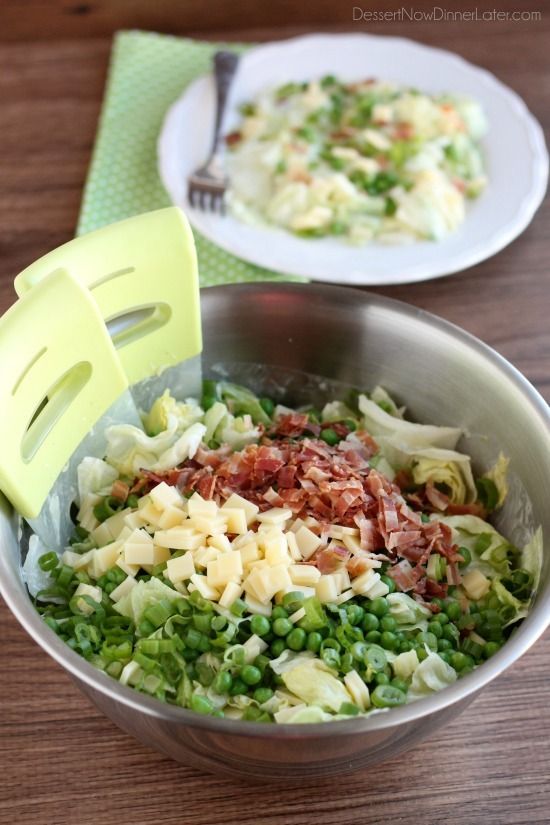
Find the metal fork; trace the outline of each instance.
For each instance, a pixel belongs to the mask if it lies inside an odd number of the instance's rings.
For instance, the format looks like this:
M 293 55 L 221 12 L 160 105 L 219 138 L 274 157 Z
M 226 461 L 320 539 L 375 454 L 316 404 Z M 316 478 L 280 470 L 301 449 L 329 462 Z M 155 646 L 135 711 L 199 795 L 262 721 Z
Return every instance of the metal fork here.
M 239 57 L 231 52 L 221 51 L 214 54 L 214 75 L 216 87 L 216 115 L 213 142 L 211 152 L 205 164 L 191 174 L 188 180 L 188 194 L 191 205 L 204 211 L 224 213 L 224 195 L 228 182 L 222 159 L 223 141 L 221 134 L 221 127 L 230 87 L 237 69 Z

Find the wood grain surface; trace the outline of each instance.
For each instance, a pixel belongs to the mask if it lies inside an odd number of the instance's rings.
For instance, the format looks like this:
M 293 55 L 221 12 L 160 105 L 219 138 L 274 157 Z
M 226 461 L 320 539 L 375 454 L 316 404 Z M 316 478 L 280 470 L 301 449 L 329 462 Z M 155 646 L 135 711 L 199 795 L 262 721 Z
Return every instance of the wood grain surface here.
M 202 774 L 191 767 L 178 766 L 129 738 L 92 707 L 58 666 L 39 650 L 0 603 L 0 823 L 32 825 L 143 825 L 153 823 L 196 825 L 370 825 L 413 822 L 500 825 L 550 822 L 550 722 L 548 676 L 550 637 L 548 632 L 525 657 L 486 689 L 461 717 L 412 751 L 385 764 L 348 777 L 296 787 L 257 787 Z M 314 5 L 285 3 L 150 3 L 115 0 L 110 4 L 2 0 L 0 10 L 0 311 L 15 300 L 11 281 L 20 269 L 73 235 L 100 107 L 112 32 L 117 27 L 155 26 L 160 30 L 231 39 L 267 40 L 320 28 L 361 30 L 351 24 L 352 3 L 322 1 Z M 523 236 L 498 255 L 460 275 L 422 284 L 376 290 L 442 315 L 485 340 L 516 365 L 549 401 L 550 397 L 550 304 L 548 206 L 547 201 Z M 519 93 L 547 129 L 550 125 L 550 6 L 519 1 L 484 4 L 487 9 L 542 9 L 542 20 L 527 22 L 424 22 L 369 25 L 368 31 L 410 37 L 455 51 L 494 72 Z M 376 3 L 377 8 L 391 9 L 398 4 Z M 194 19 L 189 9 L 203 9 Z

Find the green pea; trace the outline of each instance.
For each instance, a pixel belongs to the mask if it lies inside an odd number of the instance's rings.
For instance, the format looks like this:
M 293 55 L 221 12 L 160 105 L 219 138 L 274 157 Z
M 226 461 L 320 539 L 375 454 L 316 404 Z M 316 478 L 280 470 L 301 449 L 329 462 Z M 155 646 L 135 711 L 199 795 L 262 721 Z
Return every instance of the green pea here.
M 380 622 L 380 626 L 383 631 L 395 631 L 397 626 L 397 622 L 391 615 L 386 615 L 382 617 Z
M 377 630 L 372 630 L 367 633 L 365 637 L 366 641 L 370 643 L 379 644 L 381 637 L 381 633 Z
M 381 635 L 380 642 L 381 646 L 385 649 L 390 650 L 394 650 L 399 643 L 398 639 L 396 637 L 395 633 L 388 631 L 384 631 Z
M 367 633 L 371 631 L 377 631 L 380 623 L 378 617 L 372 613 L 368 612 L 364 616 L 362 623 L 363 632 Z
M 365 612 L 363 608 L 359 605 L 355 604 L 351 604 L 346 607 L 346 612 L 349 623 L 354 626 L 360 625 L 365 616 Z
M 280 617 L 281 618 L 276 618 L 272 625 L 272 629 L 275 635 L 281 637 L 285 637 L 293 628 L 293 624 L 288 618 Z
M 441 637 L 438 641 L 437 648 L 438 652 L 447 651 L 452 650 L 453 648 L 452 642 L 449 640 Z
M 233 680 L 231 674 L 227 671 L 220 671 L 217 675 L 213 683 L 213 689 L 216 693 L 220 694 L 224 694 L 229 692 L 233 684 Z
M 356 431 L 357 427 L 357 426 L 356 422 L 352 419 L 345 419 L 343 423 L 347 428 L 350 432 Z
M 257 684 L 261 681 L 262 677 L 261 670 L 253 665 L 245 665 L 241 670 L 239 675 L 243 682 L 247 685 L 252 686 Z
M 296 627 L 291 630 L 286 638 L 286 642 L 288 646 L 291 650 L 298 651 L 302 650 L 306 644 L 307 634 L 302 628 Z
M 286 645 L 284 639 L 275 639 L 270 646 L 270 652 L 274 658 L 278 658 L 283 652 L 286 648 Z
M 391 685 L 404 693 L 408 693 L 408 685 L 406 681 L 395 676 L 391 681 Z
M 396 589 L 396 585 L 394 579 L 389 576 L 385 575 L 381 575 L 380 580 L 388 587 L 389 591 L 389 593 L 393 593 Z
M 458 651 L 453 654 L 451 658 L 451 665 L 455 670 L 459 671 L 467 665 L 467 661 L 468 657 L 462 652 Z
M 438 654 L 447 664 L 452 665 L 451 661 L 453 653 L 453 651 L 449 650 L 445 650 L 440 652 L 438 650 Z
M 442 625 L 448 624 L 450 620 L 446 613 L 442 612 L 435 615 L 434 620 L 435 621 Z
M 214 711 L 214 707 L 208 698 L 205 697 L 198 694 L 192 694 L 190 702 L 190 708 L 194 711 L 200 714 L 205 715 L 209 715 Z
M 260 615 L 253 615 L 250 621 L 250 626 L 252 633 L 261 637 L 265 636 L 270 632 L 271 628 L 271 624 L 268 618 L 264 616 Z
M 324 441 L 328 445 L 333 446 L 339 443 L 340 438 L 333 428 L 328 427 L 321 430 L 320 439 Z
M 483 649 L 483 654 L 484 658 L 488 659 L 493 655 L 500 649 L 501 645 L 498 642 L 490 641 L 486 643 Z
M 462 611 L 460 605 L 457 601 L 452 601 L 444 604 L 444 610 L 449 619 L 454 622 L 458 620 L 462 615 Z
M 321 646 L 323 639 L 320 633 L 313 631 L 307 635 L 306 648 L 310 651 L 314 653 L 318 652 Z
M 255 690 L 253 694 L 253 698 L 260 704 L 267 702 L 273 696 L 273 692 L 270 688 L 266 687 L 260 687 Z
M 405 639 L 405 640 L 399 643 L 399 651 L 400 653 L 404 652 L 408 652 L 413 649 L 413 643 L 410 641 Z
M 389 612 L 389 607 L 388 603 L 385 598 L 377 597 L 370 602 L 369 608 L 369 612 L 376 616 L 376 617 L 380 618 Z
M 435 635 L 438 639 L 442 637 L 443 629 L 440 623 L 436 621 L 432 621 L 428 623 L 428 631 Z
M 277 606 L 272 610 L 271 617 L 272 621 L 273 621 L 279 618 L 288 618 L 288 612 L 281 606 Z

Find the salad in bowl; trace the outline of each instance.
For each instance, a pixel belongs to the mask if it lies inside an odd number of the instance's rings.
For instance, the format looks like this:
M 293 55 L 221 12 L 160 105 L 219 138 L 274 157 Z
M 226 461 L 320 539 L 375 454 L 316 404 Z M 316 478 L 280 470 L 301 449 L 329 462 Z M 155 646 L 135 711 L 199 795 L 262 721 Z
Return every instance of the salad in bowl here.
M 499 650 L 529 608 L 538 583 L 541 561 L 540 530 L 524 549 L 514 546 L 490 524 L 490 515 L 505 501 L 507 461 L 503 455 L 485 475 L 475 477 L 469 456 L 455 450 L 462 433 L 458 428 L 412 423 L 382 388 L 326 403 L 321 409 L 284 407 L 230 382 L 205 382 L 202 398 L 177 402 L 167 391 L 143 417 L 144 429 L 122 424 L 108 428 L 105 459 L 86 457 L 80 465 L 75 534 L 67 548 L 46 548 L 32 535 L 24 568 L 27 586 L 45 623 L 74 650 L 118 682 L 169 703 L 206 715 L 274 724 L 329 721 L 384 711 L 439 691 L 482 664 Z

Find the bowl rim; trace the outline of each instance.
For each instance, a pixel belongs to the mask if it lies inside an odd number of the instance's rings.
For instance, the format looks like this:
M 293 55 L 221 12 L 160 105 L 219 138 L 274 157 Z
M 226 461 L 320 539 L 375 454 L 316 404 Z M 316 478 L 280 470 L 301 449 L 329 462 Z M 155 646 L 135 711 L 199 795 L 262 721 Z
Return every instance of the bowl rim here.
M 286 738 L 315 739 L 341 734 L 356 735 L 400 726 L 444 710 L 450 706 L 474 698 L 475 694 L 510 666 L 531 647 L 550 625 L 550 585 L 539 592 L 532 610 L 512 637 L 490 660 L 450 686 L 423 699 L 386 711 L 369 713 L 366 717 L 353 717 L 347 720 L 309 724 L 288 723 L 269 725 L 247 721 L 208 717 L 140 693 L 120 683 L 94 667 L 72 650 L 43 623 L 27 594 L 11 590 L 3 580 L 10 576 L 9 564 L 0 552 L 0 593 L 14 616 L 35 642 L 74 678 L 102 695 L 149 717 L 214 733 L 257 738 Z M 335 301 L 389 310 L 427 324 L 472 349 L 486 360 L 518 389 L 550 436 L 550 408 L 542 396 L 515 367 L 491 347 L 456 325 L 440 317 L 399 300 L 352 288 L 323 284 L 300 284 L 271 282 L 210 287 L 205 291 L 213 296 L 221 290 L 253 294 L 270 290 L 278 293 L 317 294 Z M 16 532 L 19 518 L 0 492 L 2 508 L 8 514 Z

